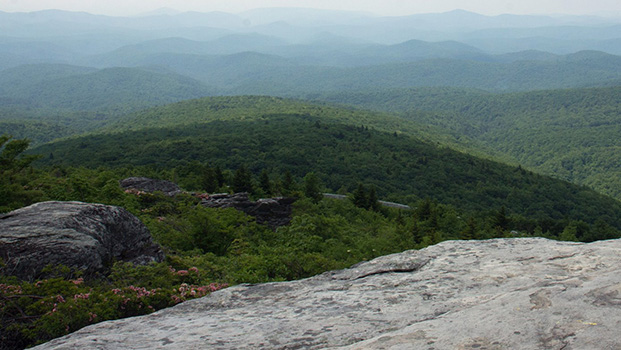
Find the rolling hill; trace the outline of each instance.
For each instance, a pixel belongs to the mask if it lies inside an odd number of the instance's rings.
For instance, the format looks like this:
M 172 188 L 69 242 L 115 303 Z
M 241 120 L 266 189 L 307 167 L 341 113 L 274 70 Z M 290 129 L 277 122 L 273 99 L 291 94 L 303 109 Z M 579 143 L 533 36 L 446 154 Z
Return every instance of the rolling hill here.
M 471 147 L 482 150 L 513 163 L 518 163 L 538 172 L 592 187 L 605 194 L 621 199 L 621 144 L 618 137 L 621 133 L 621 118 L 618 112 L 621 108 L 621 87 L 537 91 L 507 94 L 492 94 L 480 91 L 439 88 L 435 89 L 415 89 L 380 91 L 365 93 L 344 93 L 321 97 L 324 101 L 354 105 L 364 108 L 396 113 L 426 125 L 432 125 L 450 135 L 457 144 L 462 140 L 467 141 Z
M 3 87 L 0 91 L 0 96 L 22 100 L 30 107 L 63 108 L 71 110 L 96 110 L 102 112 L 131 105 L 135 108 L 139 108 L 209 95 L 213 95 L 215 90 L 187 77 L 168 72 L 161 72 L 130 68 L 113 68 L 98 70 L 92 68 L 61 65 L 30 65 L 15 68 L 0 72 L 0 83 Z
M 36 148 L 31 152 L 46 155 L 40 163 L 94 167 L 136 166 L 175 167 L 201 163 L 234 169 L 244 165 L 257 173 L 263 169 L 280 174 L 288 170 L 298 177 L 314 170 L 330 190 L 346 189 L 352 191 L 359 182 L 375 185 L 384 198 L 401 201 L 414 201 L 426 197 L 467 210 L 486 211 L 504 207 L 510 212 L 532 220 L 562 220 L 570 218 L 591 223 L 601 219 L 620 228 L 621 204 L 592 190 L 531 173 L 520 168 L 480 159 L 411 137 L 385 123 L 382 132 L 361 124 L 368 116 L 352 110 L 345 110 L 268 97 L 221 97 L 188 101 L 153 109 L 117 125 L 114 132 L 92 134 L 51 143 Z M 395 118 L 392 125 L 405 124 Z
M 373 89 L 403 88 L 429 86 L 443 86 L 481 89 L 490 91 L 505 92 L 604 85 L 621 79 L 621 57 L 598 52 L 588 51 L 540 61 L 515 59 L 511 60 L 504 56 L 496 60 L 491 56 L 486 61 L 449 58 L 427 58 L 423 49 L 418 53 L 409 53 L 410 57 L 391 56 L 390 51 L 374 50 L 373 55 L 363 55 L 336 53 L 326 53 L 324 60 L 332 62 L 333 66 L 324 66 L 313 63 L 304 63 L 305 58 L 289 58 L 263 53 L 249 52 L 220 56 L 213 56 L 167 53 L 134 56 L 127 58 L 109 58 L 109 62 L 97 60 L 97 65 L 146 66 L 163 66 L 179 74 L 188 75 L 209 85 L 222 89 L 228 94 L 261 94 L 294 96 L 299 94 L 322 91 L 357 91 Z M 348 60 L 362 66 L 342 67 L 339 59 Z M 480 55 L 475 51 L 463 52 L 459 55 Z M 381 64 L 362 65 L 362 63 L 377 63 L 378 59 Z M 403 55 L 404 48 L 395 51 Z M 397 63 L 382 63 L 388 60 Z M 424 55 L 415 59 L 413 55 Z M 440 49 L 435 55 L 442 55 Z

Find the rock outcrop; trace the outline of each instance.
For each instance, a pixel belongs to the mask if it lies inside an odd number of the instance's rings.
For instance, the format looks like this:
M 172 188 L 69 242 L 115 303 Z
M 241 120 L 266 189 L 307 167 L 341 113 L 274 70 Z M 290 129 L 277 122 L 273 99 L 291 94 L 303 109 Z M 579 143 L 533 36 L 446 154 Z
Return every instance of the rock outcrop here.
M 159 246 L 154 243 L 146 226 L 137 218 L 123 208 L 98 204 L 91 204 L 79 202 L 41 202 L 0 216 L 0 256 L 5 262 L 4 272 L 25 279 L 32 279 L 38 277 L 42 269 L 49 264 L 60 264 L 84 270 L 87 276 L 91 274 L 105 271 L 114 261 L 119 260 L 142 264 L 154 261 L 162 261 L 164 256 Z
M 149 193 L 157 192 L 161 192 L 166 195 L 171 197 L 181 193 L 182 191 L 177 184 L 166 180 L 160 180 L 152 179 L 144 177 L 130 177 L 120 181 L 120 186 L 124 189 L 128 190 L 132 190 L 143 191 Z
M 248 193 L 237 193 L 235 194 L 214 194 L 202 199 L 201 204 L 207 207 L 214 208 L 234 208 L 255 217 L 257 222 L 261 224 L 265 224 L 273 228 L 290 224 L 292 209 L 291 205 L 297 200 L 295 198 L 283 197 L 260 199 L 256 201 L 250 201 L 248 197 Z
M 345 270 L 330 272 L 300 281 L 235 286 L 146 316 L 100 323 L 42 345 L 35 349 L 349 349 L 619 349 L 621 336 L 621 240 L 605 241 L 588 244 L 558 242 L 541 239 L 502 239 L 486 241 L 449 241 L 421 250 L 381 257 Z

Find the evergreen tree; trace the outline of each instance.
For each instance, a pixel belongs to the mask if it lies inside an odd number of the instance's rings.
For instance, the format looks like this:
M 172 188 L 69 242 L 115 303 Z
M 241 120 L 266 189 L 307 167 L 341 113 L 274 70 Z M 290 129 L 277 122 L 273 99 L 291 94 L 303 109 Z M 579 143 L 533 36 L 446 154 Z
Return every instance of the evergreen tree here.
M 357 187 L 356 191 L 354 191 L 352 200 L 354 205 L 357 207 L 361 208 L 368 209 L 368 198 L 366 194 L 366 191 L 364 187 L 360 182 Z
M 216 172 L 213 168 L 209 167 L 207 167 L 204 173 L 202 181 L 202 186 L 205 191 L 211 193 L 215 192 L 220 186 L 218 180 L 216 173 Z
M 234 175 L 233 182 L 233 189 L 236 193 L 240 192 L 244 192 L 253 193 L 252 175 L 250 171 L 248 170 L 246 166 L 243 165 L 237 169 Z
M 267 170 L 263 169 L 260 175 L 259 182 L 260 187 L 265 195 L 270 196 L 272 193 L 272 184 L 269 177 Z
M 509 224 L 510 220 L 509 219 L 506 215 L 506 209 L 503 205 L 496 214 L 493 219 L 493 227 L 498 231 L 505 231 L 509 228 Z
M 467 240 L 473 240 L 477 238 L 477 232 L 475 219 L 471 216 L 468 220 L 466 228 L 462 235 L 462 239 Z
M 304 195 L 309 198 L 315 203 L 318 203 L 323 197 L 323 196 L 320 190 L 320 183 L 319 179 L 315 173 L 311 172 L 304 177 Z
M 289 196 L 293 192 L 295 185 L 293 177 L 290 171 L 286 170 L 283 176 L 281 184 L 282 186 L 282 195 Z
M 225 180 L 223 172 L 220 166 L 216 166 L 216 167 L 214 170 L 215 175 L 218 185 L 218 187 L 220 187 L 224 186 Z
M 38 158 L 37 156 L 25 156 L 21 154 L 28 148 L 30 142 L 26 139 L 11 140 L 12 136 L 0 136 L 0 213 L 12 210 L 31 203 L 35 191 L 25 189 L 25 185 L 29 179 L 27 172 L 30 167 L 31 162 Z
M 419 220 L 423 221 L 428 220 L 431 216 L 433 209 L 433 204 L 430 198 L 427 198 L 423 201 L 419 201 L 418 206 L 415 211 L 415 215 L 417 216 Z
M 367 198 L 367 207 L 372 210 L 375 211 L 379 211 L 380 207 L 379 201 L 376 192 L 375 186 L 371 186 Z
M 419 244 L 422 243 L 424 236 L 424 232 L 422 228 L 420 227 L 418 223 L 414 223 L 414 225 L 411 232 L 412 232 L 412 237 L 413 241 L 415 244 Z

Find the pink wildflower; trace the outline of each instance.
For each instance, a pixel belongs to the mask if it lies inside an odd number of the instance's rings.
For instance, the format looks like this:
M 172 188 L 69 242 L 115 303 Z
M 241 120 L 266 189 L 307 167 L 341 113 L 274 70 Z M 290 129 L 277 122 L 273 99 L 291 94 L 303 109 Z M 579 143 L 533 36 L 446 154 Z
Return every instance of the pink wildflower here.
M 83 283 L 84 281 L 82 277 L 79 278 L 75 280 L 71 280 L 71 282 L 75 285 L 79 285 Z
M 83 299 L 89 299 L 90 295 L 90 293 L 82 293 L 74 295 L 74 300 Z
M 180 293 L 184 294 L 185 292 L 189 290 L 189 285 L 186 283 L 182 283 L 179 288 L 180 289 L 178 289 Z
M 189 271 L 194 273 L 198 273 L 198 271 L 199 271 L 197 267 L 191 267 L 189 270 Z
M 185 276 L 188 275 L 188 271 L 186 270 L 179 270 L 178 272 L 177 270 L 177 275 L 181 276 Z
M 0 284 L 0 292 L 4 294 L 22 294 L 23 292 L 21 286 L 17 286 L 4 284 Z

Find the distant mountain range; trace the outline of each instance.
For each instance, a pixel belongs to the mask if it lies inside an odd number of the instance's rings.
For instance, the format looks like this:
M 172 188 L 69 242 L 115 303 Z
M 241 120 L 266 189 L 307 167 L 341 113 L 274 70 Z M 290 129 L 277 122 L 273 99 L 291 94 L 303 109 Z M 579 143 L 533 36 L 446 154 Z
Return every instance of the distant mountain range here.
M 161 11 L 134 17 L 113 17 L 53 10 L 30 13 L 0 13 L 0 133 L 31 138 L 36 145 L 55 139 L 107 127 L 137 111 L 189 99 L 225 95 L 266 95 L 306 99 L 379 110 L 418 122 L 420 133 L 415 135 L 475 154 L 490 156 L 594 188 L 619 199 L 618 183 L 618 116 L 618 88 L 621 84 L 621 20 L 589 16 L 485 16 L 464 11 L 396 17 L 384 17 L 352 12 L 300 9 L 259 9 L 238 14 Z
M 179 49 L 174 53 L 229 54 L 252 50 L 268 53 L 296 55 L 304 47 L 318 48 L 320 52 L 327 47 L 347 53 L 361 44 L 393 45 L 415 40 L 431 42 L 458 41 L 490 54 L 498 54 L 529 50 L 540 50 L 558 54 L 566 54 L 584 50 L 598 50 L 613 54 L 621 54 L 621 20 L 589 16 L 566 16 L 562 17 L 506 15 L 486 16 L 464 11 L 396 17 L 380 17 L 362 13 L 304 9 L 264 9 L 235 14 L 216 12 L 208 13 L 163 11 L 136 17 L 113 17 L 55 10 L 26 13 L 12 13 L 0 12 L 0 54 L 12 53 L 29 63 L 44 62 L 69 63 L 84 62 L 85 57 L 109 53 L 127 46 L 137 48 L 144 47 L 144 41 L 151 51 L 155 45 L 166 49 L 166 43 L 158 39 L 178 38 L 201 42 L 201 49 L 191 50 L 176 42 L 170 49 Z M 16 63 L 2 62 L 0 70 Z M 335 46 L 334 38 L 340 38 Z

